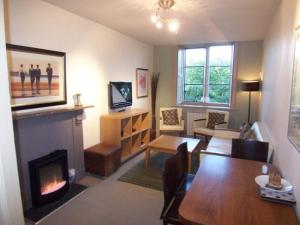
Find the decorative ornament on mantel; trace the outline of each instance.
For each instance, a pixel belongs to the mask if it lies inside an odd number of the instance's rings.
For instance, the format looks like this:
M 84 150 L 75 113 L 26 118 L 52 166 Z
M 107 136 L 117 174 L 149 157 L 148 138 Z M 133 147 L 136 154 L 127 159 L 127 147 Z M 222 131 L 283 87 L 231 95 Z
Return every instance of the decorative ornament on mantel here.
M 74 93 L 73 99 L 74 97 L 74 106 L 80 107 L 81 105 L 82 107 L 81 98 L 81 94 L 79 93 L 75 94 Z
M 167 26 L 170 32 L 172 32 L 176 34 L 178 33 L 179 25 L 177 20 L 173 18 L 172 17 L 171 13 L 171 9 L 175 4 L 175 0 L 158 0 L 157 4 L 156 2 L 155 10 L 152 16 L 151 15 L 151 20 L 156 26 L 159 29 L 164 28 L 162 27 Z

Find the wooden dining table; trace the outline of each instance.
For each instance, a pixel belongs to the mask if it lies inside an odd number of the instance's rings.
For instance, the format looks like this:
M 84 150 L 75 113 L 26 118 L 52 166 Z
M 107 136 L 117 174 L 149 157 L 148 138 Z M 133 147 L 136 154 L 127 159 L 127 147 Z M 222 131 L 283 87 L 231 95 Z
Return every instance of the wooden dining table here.
M 202 161 L 189 191 L 184 198 L 179 209 L 179 216 L 182 224 L 187 225 L 294 225 L 299 224 L 293 206 L 281 204 L 271 202 L 261 199 L 258 186 L 254 180 L 256 176 L 261 175 L 261 169 L 264 163 L 260 162 L 213 155 L 206 155 Z M 269 171 L 274 171 L 277 169 L 270 164 L 266 164 Z

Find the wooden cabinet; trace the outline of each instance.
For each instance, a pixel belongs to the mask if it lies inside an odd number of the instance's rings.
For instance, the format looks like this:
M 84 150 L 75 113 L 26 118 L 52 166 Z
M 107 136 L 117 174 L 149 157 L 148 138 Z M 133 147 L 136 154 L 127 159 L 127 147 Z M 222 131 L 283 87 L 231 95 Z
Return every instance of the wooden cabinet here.
M 123 162 L 133 157 L 142 151 L 145 150 L 150 140 L 150 132 L 151 116 L 148 110 L 141 109 L 134 109 L 123 112 L 119 112 L 103 115 L 102 115 L 100 119 L 101 129 L 101 139 L 100 137 L 102 143 L 113 144 L 120 146 L 122 150 L 122 162 Z

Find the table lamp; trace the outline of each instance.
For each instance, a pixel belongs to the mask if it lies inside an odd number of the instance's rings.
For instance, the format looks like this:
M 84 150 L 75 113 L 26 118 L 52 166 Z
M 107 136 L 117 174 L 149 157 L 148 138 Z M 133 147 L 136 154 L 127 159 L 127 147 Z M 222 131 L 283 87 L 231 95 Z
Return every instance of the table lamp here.
M 242 81 L 241 89 L 242 91 L 246 91 L 249 92 L 248 110 L 248 123 L 250 123 L 250 119 L 251 103 L 251 92 L 258 91 L 259 91 L 260 87 L 260 82 L 259 80 L 255 80 L 253 81 Z

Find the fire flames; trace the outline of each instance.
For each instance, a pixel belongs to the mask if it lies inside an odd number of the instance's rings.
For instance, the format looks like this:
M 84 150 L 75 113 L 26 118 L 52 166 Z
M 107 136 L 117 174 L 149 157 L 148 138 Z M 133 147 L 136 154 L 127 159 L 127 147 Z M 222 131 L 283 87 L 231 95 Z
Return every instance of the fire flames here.
M 49 182 L 45 184 L 41 187 L 41 194 L 44 195 L 49 194 L 58 190 L 63 187 L 66 183 L 66 181 L 58 180 L 55 178 L 54 180 Z

